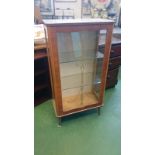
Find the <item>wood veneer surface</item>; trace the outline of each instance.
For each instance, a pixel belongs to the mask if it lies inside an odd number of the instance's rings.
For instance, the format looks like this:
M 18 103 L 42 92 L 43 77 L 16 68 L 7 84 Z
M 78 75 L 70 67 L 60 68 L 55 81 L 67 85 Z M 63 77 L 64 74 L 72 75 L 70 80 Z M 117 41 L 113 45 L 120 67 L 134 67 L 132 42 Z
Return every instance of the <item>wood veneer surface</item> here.
M 71 96 L 63 97 L 62 101 L 63 103 L 63 109 L 64 111 L 68 111 L 70 110 L 79 108 L 84 107 L 90 105 L 96 104 L 98 101 L 96 96 L 94 96 L 96 95 L 90 92 L 86 92 L 88 93 L 84 93 L 83 96 L 83 103 L 81 103 L 81 96 L 79 95 Z

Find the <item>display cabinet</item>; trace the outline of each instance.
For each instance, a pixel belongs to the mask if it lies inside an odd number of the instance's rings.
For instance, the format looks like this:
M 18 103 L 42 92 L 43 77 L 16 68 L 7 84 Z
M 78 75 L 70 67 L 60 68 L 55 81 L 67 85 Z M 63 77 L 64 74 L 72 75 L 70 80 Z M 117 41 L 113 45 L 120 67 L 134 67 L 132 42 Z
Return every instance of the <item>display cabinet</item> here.
M 110 20 L 96 19 L 75 19 L 71 20 L 43 20 L 47 27 L 48 37 L 48 41 L 49 49 L 48 54 L 50 70 L 50 75 L 53 91 L 53 104 L 55 111 L 56 115 L 59 119 L 59 125 L 61 122 L 61 118 L 68 115 L 87 110 L 95 108 L 97 109 L 98 113 L 100 113 L 100 107 L 105 104 L 103 101 L 104 97 L 104 93 L 108 68 L 109 58 L 111 46 L 111 42 L 113 26 L 114 22 Z M 99 52 L 98 46 L 100 39 L 100 29 L 104 35 L 102 35 L 103 44 L 105 44 L 104 52 Z

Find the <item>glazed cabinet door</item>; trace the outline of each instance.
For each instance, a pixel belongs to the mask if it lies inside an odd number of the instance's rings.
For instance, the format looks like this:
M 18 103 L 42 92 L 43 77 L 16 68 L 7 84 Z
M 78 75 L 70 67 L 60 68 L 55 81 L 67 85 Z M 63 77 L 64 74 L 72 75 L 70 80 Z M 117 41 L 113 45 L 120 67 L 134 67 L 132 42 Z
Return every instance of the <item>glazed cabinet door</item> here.
M 60 85 L 62 103 L 62 111 L 65 112 L 73 111 L 75 110 L 102 104 L 100 101 L 101 96 L 103 96 L 103 84 L 104 80 L 102 74 L 105 68 L 103 64 L 104 62 L 104 52 L 102 53 L 98 51 L 98 46 L 100 39 L 100 30 L 84 30 L 80 31 L 65 31 L 61 32 L 58 31 L 55 33 L 57 50 L 58 54 L 57 53 L 59 65 Z M 107 31 L 102 29 L 102 37 L 103 45 L 106 40 L 106 35 Z

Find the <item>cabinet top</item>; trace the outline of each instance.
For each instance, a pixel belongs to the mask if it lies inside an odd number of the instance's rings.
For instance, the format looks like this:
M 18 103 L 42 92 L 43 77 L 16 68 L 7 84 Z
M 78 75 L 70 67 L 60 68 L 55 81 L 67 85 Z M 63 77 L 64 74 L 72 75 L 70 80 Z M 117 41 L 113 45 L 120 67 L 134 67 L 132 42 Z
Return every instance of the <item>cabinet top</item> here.
M 49 19 L 43 20 L 44 24 L 53 26 L 56 25 L 74 25 L 89 24 L 105 24 L 114 23 L 114 22 L 113 20 L 105 19 L 98 18 L 96 19 L 55 19 L 53 20 Z

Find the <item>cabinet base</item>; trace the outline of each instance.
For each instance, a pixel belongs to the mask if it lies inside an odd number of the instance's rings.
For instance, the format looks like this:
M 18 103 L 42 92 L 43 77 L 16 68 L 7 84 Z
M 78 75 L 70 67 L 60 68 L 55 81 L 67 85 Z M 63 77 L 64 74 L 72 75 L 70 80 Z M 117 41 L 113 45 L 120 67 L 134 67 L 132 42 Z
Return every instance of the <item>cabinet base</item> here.
M 61 127 L 62 125 L 62 117 L 57 117 L 58 119 L 58 127 Z M 96 108 L 98 116 L 100 115 L 100 111 L 101 107 L 98 107 Z M 67 116 L 62 116 L 65 117 Z M 83 112 L 84 112 L 84 111 L 83 110 Z

